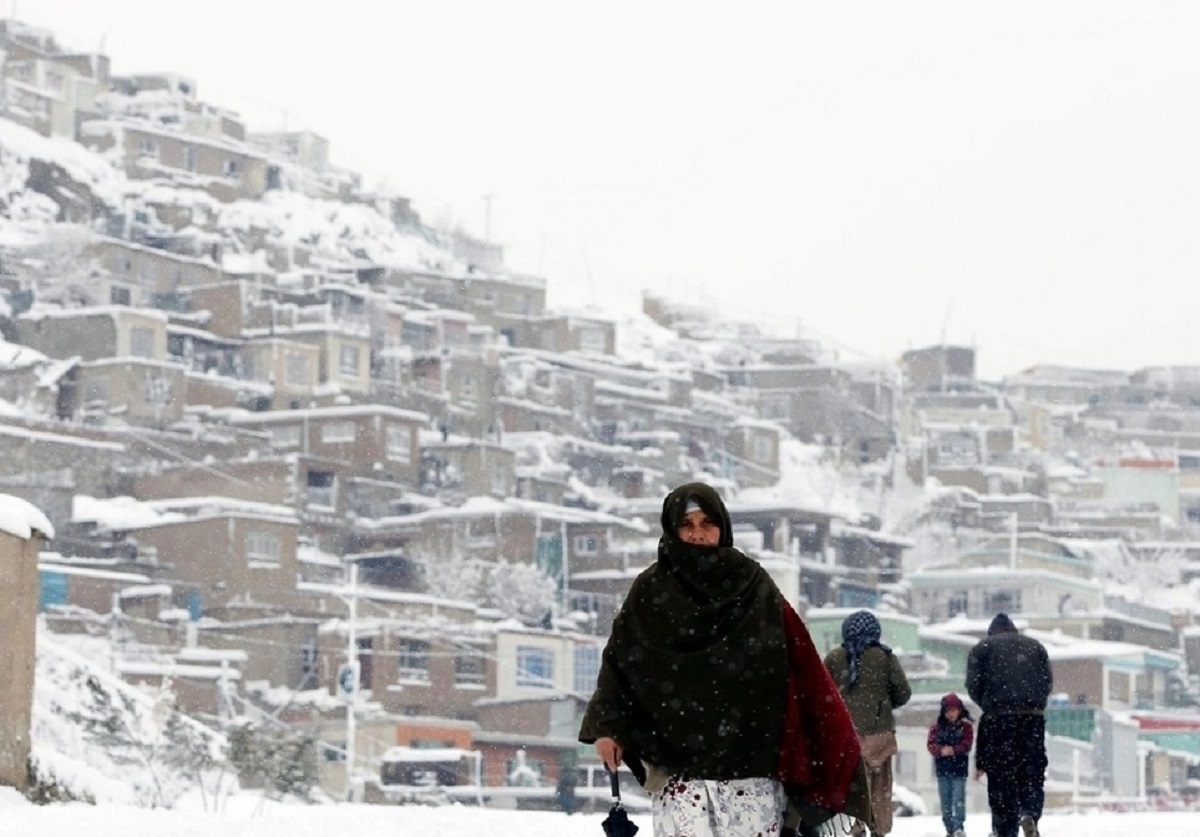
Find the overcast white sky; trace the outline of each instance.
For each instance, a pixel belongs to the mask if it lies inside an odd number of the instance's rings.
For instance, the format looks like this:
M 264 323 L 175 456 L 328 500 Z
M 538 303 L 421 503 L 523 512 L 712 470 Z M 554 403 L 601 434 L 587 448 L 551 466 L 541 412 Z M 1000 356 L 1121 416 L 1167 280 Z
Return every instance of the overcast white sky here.
M 115 73 L 174 70 L 194 77 L 203 99 L 242 111 L 257 128 L 307 127 L 329 137 L 339 163 L 385 177 L 431 220 L 452 219 L 483 236 L 487 194 L 491 194 L 490 235 L 507 246 L 510 265 L 548 276 L 550 301 L 633 309 L 645 287 L 835 341 L 846 357 L 894 358 L 905 349 L 945 341 L 977 346 L 981 374 L 992 379 L 1040 362 L 1129 369 L 1159 363 L 1200 363 L 1194 324 L 1200 316 L 1200 4 L 1177 2 L 840 3 L 494 2 L 339 0 L 335 2 L 108 0 L 0 0 L 4 13 L 53 29 L 67 47 L 111 54 Z

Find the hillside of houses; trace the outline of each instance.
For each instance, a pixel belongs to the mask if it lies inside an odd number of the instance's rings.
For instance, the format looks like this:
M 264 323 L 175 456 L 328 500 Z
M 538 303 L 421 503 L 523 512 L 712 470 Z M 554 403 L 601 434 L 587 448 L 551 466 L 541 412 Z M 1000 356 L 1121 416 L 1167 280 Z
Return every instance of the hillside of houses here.
M 554 789 L 566 777 L 587 785 L 596 763 L 573 739 L 609 627 L 632 579 L 653 560 L 661 499 L 674 484 L 703 479 L 726 495 L 738 545 L 767 568 L 827 651 L 853 608 L 875 609 L 918 694 L 904 716 L 897 781 L 936 800 L 923 736 L 943 692 L 961 689 L 967 651 L 1001 610 L 1049 646 L 1058 694 L 1051 712 L 1051 804 L 1068 799 L 1179 794 L 1200 776 L 1200 366 L 1107 370 L 1037 366 L 991 382 L 976 378 L 974 347 L 933 345 L 873 363 L 846 363 L 820 342 L 772 334 L 649 292 L 637 317 L 547 307 L 548 278 L 509 270 L 501 245 L 430 225 L 405 196 L 368 189 L 359 174 L 331 164 L 327 139 L 312 131 L 256 133 L 235 113 L 203 98 L 201 81 L 170 74 L 114 76 L 109 56 L 68 50 L 48 32 L 3 19 L 0 41 L 0 491 L 36 504 L 56 531 L 39 559 L 41 624 L 58 641 L 106 639 L 111 654 L 92 663 L 128 683 L 173 692 L 176 707 L 216 729 L 246 714 L 313 731 L 322 743 L 321 782 L 335 794 L 350 784 L 382 801 L 416 781 L 419 750 L 441 749 L 452 766 L 443 784 Z

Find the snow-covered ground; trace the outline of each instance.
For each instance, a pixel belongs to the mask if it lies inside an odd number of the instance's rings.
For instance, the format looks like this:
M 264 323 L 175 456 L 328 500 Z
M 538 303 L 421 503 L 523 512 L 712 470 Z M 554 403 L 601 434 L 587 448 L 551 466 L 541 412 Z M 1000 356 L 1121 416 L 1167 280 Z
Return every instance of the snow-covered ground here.
M 351 804 L 320 805 L 280 804 L 263 801 L 258 795 L 245 794 L 230 800 L 223 812 L 207 812 L 186 804 L 175 810 L 76 804 L 33 806 L 10 790 L 0 788 L 0 833 L 7 837 L 130 837 L 212 837 L 261 837 L 276 834 L 292 837 L 335 837 L 348 834 L 357 837 L 479 837 L 483 835 L 510 837 L 601 837 L 603 814 L 577 814 L 572 816 L 547 812 L 509 812 L 466 807 L 400 807 Z M 1048 837 L 1127 837 L 1146 834 L 1155 837 L 1192 837 L 1200 831 L 1200 812 L 1049 815 L 1042 820 L 1042 832 Z M 941 837 L 944 833 L 939 817 L 897 818 L 893 837 Z M 969 837 L 985 837 L 990 830 L 987 814 L 969 815 L 966 830 Z M 648 815 L 634 815 L 644 837 L 652 836 Z

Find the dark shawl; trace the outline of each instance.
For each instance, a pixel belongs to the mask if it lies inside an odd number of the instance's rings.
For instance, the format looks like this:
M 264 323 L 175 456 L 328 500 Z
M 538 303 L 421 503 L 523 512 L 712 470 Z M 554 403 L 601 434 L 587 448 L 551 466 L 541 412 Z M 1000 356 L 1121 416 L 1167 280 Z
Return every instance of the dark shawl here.
M 822 810 L 843 810 L 859 760 L 859 744 L 847 711 L 803 624 L 760 565 L 732 547 L 732 526 L 723 502 L 711 486 L 695 483 L 679 487 L 665 498 L 657 562 L 637 577 L 616 619 L 603 656 L 597 687 L 584 715 L 579 737 L 586 744 L 608 735 L 621 743 L 631 764 L 639 757 L 676 775 L 714 780 L 755 777 L 781 778 L 796 799 Z M 700 548 L 681 543 L 675 533 L 689 498 L 694 500 L 723 530 L 719 548 Z
M 703 779 L 726 779 L 773 776 L 778 758 L 786 695 L 787 652 L 778 590 L 760 565 L 732 547 L 732 528 L 724 504 L 713 488 L 695 482 L 676 489 L 664 501 L 658 560 L 636 578 L 618 615 L 603 654 L 597 688 L 585 712 L 579 738 L 586 743 L 611 735 L 629 752 L 673 774 Z M 676 531 L 690 497 L 722 528 L 721 546 L 714 548 L 692 546 L 679 541 Z

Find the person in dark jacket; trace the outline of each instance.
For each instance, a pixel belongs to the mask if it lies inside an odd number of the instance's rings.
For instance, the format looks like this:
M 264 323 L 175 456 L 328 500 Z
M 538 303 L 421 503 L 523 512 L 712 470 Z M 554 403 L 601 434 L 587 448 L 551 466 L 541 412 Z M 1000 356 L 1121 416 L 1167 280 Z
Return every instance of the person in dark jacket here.
M 892 758 L 898 751 L 893 710 L 907 703 L 911 696 L 911 690 L 902 667 L 890 648 L 881 642 L 881 624 L 871 611 L 862 610 L 850 615 L 842 623 L 842 645 L 829 652 L 824 661 L 849 710 L 857 732 L 868 771 L 873 822 L 869 823 L 872 834 L 881 837 L 890 833 L 893 819 L 892 800 L 893 775 Z M 865 820 L 851 828 L 854 835 L 863 833 Z
M 657 560 L 636 578 L 616 618 L 602 656 L 597 685 L 584 714 L 578 740 L 593 744 L 600 760 L 611 772 L 626 762 L 650 794 L 655 836 L 737 837 L 747 834 L 780 834 L 785 825 L 808 834 L 839 811 L 865 817 L 869 811 L 866 776 L 852 722 L 803 623 L 762 566 L 733 547 L 731 517 L 717 492 L 708 485 L 693 482 L 676 488 L 664 500 Z
M 1010 618 L 1002 612 L 994 618 L 985 637 L 974 646 L 968 656 L 966 683 L 968 694 L 981 710 L 976 757 L 977 774 L 986 774 L 988 799 L 995 837 L 1017 837 L 1018 829 L 1024 832 L 1024 837 L 1039 837 L 1038 826 L 1044 803 L 1044 781 L 1047 764 L 1044 713 L 1053 685 L 1052 673 L 1046 648 L 1038 640 L 1020 634 Z
M 942 698 L 938 718 L 930 727 L 927 738 L 927 749 L 933 757 L 943 821 L 948 837 L 965 837 L 964 829 L 966 810 L 966 782 L 969 771 L 968 762 L 974 736 L 970 714 L 956 693 L 950 692 Z

